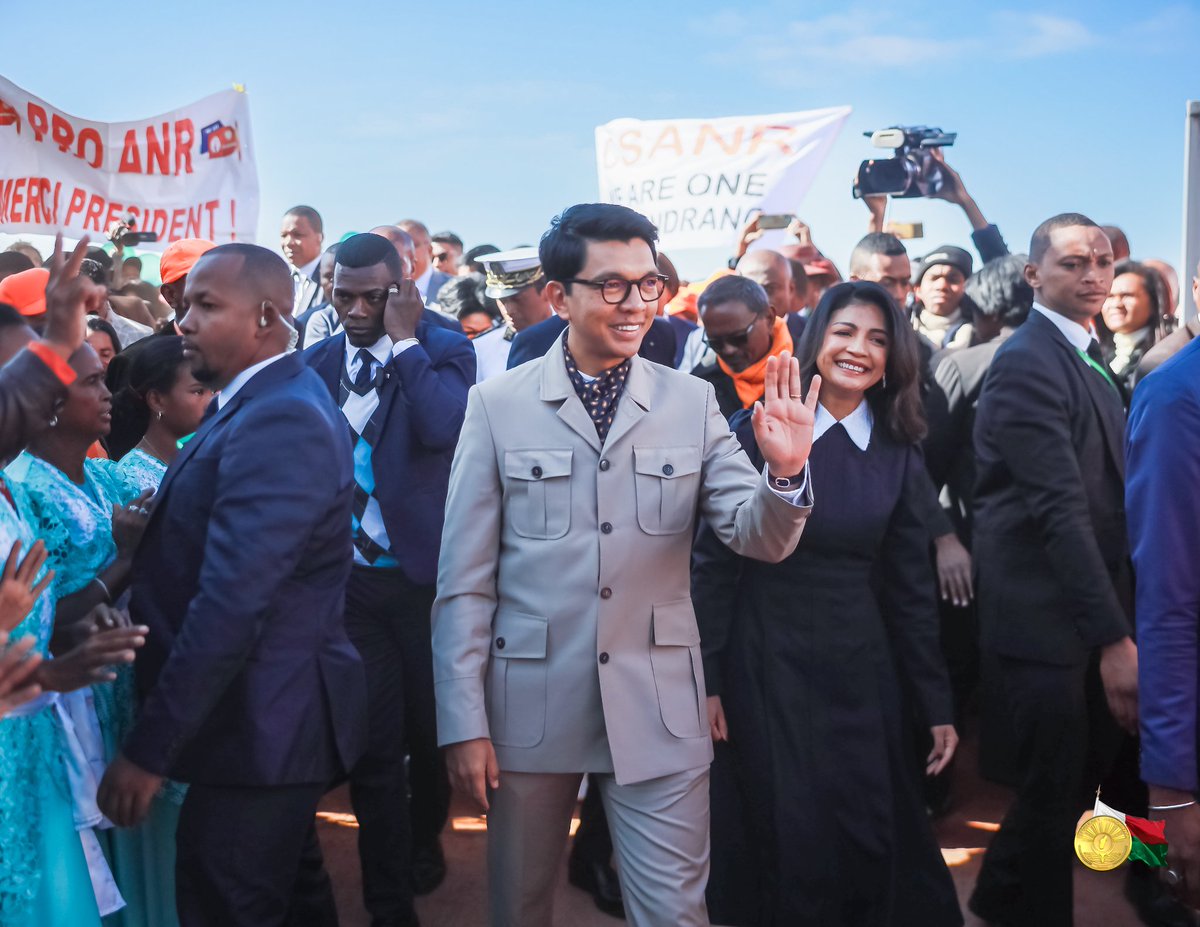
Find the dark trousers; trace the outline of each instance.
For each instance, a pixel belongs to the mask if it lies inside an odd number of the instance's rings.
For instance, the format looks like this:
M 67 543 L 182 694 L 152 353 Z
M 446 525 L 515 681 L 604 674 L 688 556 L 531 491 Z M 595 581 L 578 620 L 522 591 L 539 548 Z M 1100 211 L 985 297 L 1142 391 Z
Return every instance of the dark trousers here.
M 580 824 L 575 834 L 571 854 L 591 864 L 610 865 L 612 857 L 613 846 L 599 786 L 589 779 L 586 793 L 580 809 Z
M 367 675 L 369 736 L 367 751 L 350 773 L 350 799 L 359 823 L 359 845 L 365 905 L 376 925 L 415 921 L 410 875 L 412 847 L 436 841 L 448 814 L 449 788 L 443 760 L 437 746 L 431 643 L 431 610 L 436 588 L 411 583 L 401 570 L 355 567 L 347 587 L 345 622 L 347 633 L 363 659 Z M 405 770 L 405 748 L 411 756 L 411 765 Z
M 1093 805 L 1095 791 L 1111 768 L 1125 738 L 1109 712 L 1095 661 L 1080 666 L 1058 666 L 992 655 L 997 697 L 1002 698 L 1010 723 L 1004 735 L 1013 757 L 1017 796 L 985 856 L 971 903 L 982 916 L 999 916 L 1029 927 L 1071 927 L 1073 911 L 1074 829 L 1080 814 Z
M 331 885 L 324 869 L 313 816 L 327 783 L 251 788 L 191 785 L 181 811 L 177 832 L 176 901 L 181 927 L 336 927 L 338 921 Z

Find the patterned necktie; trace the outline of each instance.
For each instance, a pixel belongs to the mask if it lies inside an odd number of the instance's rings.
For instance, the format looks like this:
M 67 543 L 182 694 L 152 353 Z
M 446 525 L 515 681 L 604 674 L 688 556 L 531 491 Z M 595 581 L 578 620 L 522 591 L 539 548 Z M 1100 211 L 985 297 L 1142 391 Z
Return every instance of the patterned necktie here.
M 632 365 L 631 359 L 627 358 L 616 366 L 605 371 L 592 381 L 587 381 L 580 372 L 564 338 L 563 343 L 564 360 L 569 377 L 580 400 L 583 404 L 594 424 L 602 445 L 614 420 L 620 397 Z
M 359 395 L 365 395 L 373 389 L 375 380 L 373 368 L 375 363 L 373 355 L 366 349 L 360 349 L 357 355 L 357 359 L 360 365 L 359 370 L 351 386 L 352 390 Z

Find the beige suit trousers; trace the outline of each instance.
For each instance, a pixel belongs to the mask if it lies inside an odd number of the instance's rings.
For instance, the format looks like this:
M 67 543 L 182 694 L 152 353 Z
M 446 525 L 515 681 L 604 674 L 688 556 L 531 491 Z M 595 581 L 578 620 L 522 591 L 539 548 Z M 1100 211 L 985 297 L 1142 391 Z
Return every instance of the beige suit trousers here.
M 633 784 L 619 785 L 612 774 L 590 774 L 590 787 L 599 787 L 611 831 L 627 920 L 632 927 L 708 927 L 705 897 L 709 868 L 709 766 L 705 766 Z M 552 902 L 582 774 L 501 772 L 501 787 L 490 795 L 491 809 L 488 816 L 488 866 L 491 927 L 552 927 Z

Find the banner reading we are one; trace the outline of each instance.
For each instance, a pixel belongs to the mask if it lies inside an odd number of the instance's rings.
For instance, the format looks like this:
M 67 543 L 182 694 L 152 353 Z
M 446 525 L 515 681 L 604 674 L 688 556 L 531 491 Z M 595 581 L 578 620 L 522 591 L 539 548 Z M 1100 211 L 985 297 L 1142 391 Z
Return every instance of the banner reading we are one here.
M 96 122 L 66 114 L 0 76 L 0 231 L 53 234 L 61 229 L 67 237 L 100 236 L 115 222 L 131 216 L 138 231 L 158 233 L 158 243 L 142 247 L 159 248 L 179 238 L 204 238 L 220 243 L 234 240 L 253 241 L 259 197 L 247 95 L 237 90 L 223 91 L 168 113 L 131 122 Z
M 846 106 L 773 115 L 646 121 L 620 118 L 595 129 L 601 201 L 627 205 L 650 218 L 657 226 L 665 249 L 728 247 L 754 213 L 793 213 L 812 183 L 852 108 Z

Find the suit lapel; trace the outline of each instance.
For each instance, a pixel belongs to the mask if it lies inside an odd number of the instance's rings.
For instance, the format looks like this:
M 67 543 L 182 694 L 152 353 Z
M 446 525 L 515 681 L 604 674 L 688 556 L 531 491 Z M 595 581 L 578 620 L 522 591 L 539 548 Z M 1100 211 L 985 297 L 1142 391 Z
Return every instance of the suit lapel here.
M 635 426 L 646 414 L 650 407 L 653 371 L 649 363 L 636 354 L 631 360 L 631 368 L 618 404 L 618 411 L 605 441 L 605 446 L 611 448 Z
M 160 509 L 168 491 L 178 474 L 192 458 L 199 448 L 221 422 L 230 416 L 240 404 L 242 397 L 239 395 L 205 421 L 191 439 L 185 444 L 169 467 L 155 494 L 152 518 Z
M 541 358 L 536 361 L 541 367 L 541 381 L 540 396 L 543 401 L 560 403 L 557 413 L 561 419 L 598 453 L 601 449 L 601 444 L 594 424 L 576 393 L 567 372 L 562 353 L 561 342 L 565 335 L 565 329 Z
M 1067 365 L 1082 382 L 1097 414 L 1109 453 L 1118 472 L 1124 474 L 1124 412 L 1121 395 L 1100 373 L 1092 369 L 1075 348 L 1055 326 L 1047 320 L 1041 319 L 1060 352 L 1064 353 Z M 1030 320 L 1039 314 L 1032 313 Z

